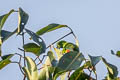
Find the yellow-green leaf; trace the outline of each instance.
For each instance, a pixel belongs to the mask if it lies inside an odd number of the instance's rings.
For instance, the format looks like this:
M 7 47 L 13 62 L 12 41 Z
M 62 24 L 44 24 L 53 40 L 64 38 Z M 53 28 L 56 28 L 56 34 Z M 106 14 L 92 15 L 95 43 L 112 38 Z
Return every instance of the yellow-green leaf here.
M 64 27 L 67 27 L 67 25 L 63 25 L 52 23 L 54 24 L 49 24 L 49 25 L 41 29 L 36 32 L 37 35 L 42 35 L 48 32 L 50 32 L 57 29 Z

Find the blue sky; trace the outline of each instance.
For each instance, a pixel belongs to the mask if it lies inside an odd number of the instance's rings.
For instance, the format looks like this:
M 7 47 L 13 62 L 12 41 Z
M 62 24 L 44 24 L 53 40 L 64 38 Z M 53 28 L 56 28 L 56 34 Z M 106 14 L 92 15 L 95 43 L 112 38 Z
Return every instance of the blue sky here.
M 120 2 L 119 0 L 33 0 L 2 0 L 0 6 L 0 15 L 1 15 L 8 12 L 8 11 L 12 9 L 16 9 L 16 10 L 20 7 L 21 7 L 28 13 L 30 17 L 27 26 L 26 24 L 26 28 L 30 28 L 34 32 L 43 27 L 51 23 L 54 23 L 65 24 L 72 28 L 75 33 L 77 36 L 80 44 L 80 48 L 81 52 L 85 55 L 89 54 L 94 55 L 100 55 L 106 58 L 108 62 L 112 62 L 110 63 L 117 65 L 119 68 L 120 64 L 118 62 L 118 58 L 110 54 L 111 49 L 115 51 L 120 50 L 120 36 L 119 38 L 120 30 L 120 4 L 119 6 Z M 0 71 L 0 76 L 1 80 L 22 80 L 22 75 L 19 71 L 19 69 L 17 65 L 11 64 L 9 66 Z M 21 45 L 21 41 L 20 43 L 21 38 L 14 36 L 11 38 L 3 44 L 3 54 L 15 53 L 16 51 L 19 52 L 17 48 Z M 69 31 L 66 29 L 61 29 L 54 32 L 52 32 L 41 37 L 43 37 L 46 41 L 46 45 L 50 44 L 54 40 L 67 33 Z M 10 17 L 4 27 L 4 29 L 12 31 L 13 30 L 17 27 L 17 13 L 13 13 Z M 107 71 L 104 65 L 103 65 L 101 61 L 97 66 L 97 70 L 99 80 L 100 79 L 104 78 L 104 77 L 107 72 Z M 74 42 L 74 40 L 71 35 L 66 38 L 66 39 L 70 41 Z

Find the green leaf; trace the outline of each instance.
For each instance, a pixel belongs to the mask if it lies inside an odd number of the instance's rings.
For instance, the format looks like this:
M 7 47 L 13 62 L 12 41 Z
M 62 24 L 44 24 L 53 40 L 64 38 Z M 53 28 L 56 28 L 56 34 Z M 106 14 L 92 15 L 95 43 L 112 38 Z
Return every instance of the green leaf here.
M 117 51 L 116 56 L 120 57 L 120 51 Z
M 75 51 L 79 52 L 79 47 L 76 45 L 72 43 L 67 43 L 63 46 L 63 50 L 65 50 Z M 65 52 L 65 53 L 66 53 L 67 52 Z M 64 51 L 63 51 L 63 52 L 64 52 Z
M 60 40 L 57 44 L 57 48 L 60 48 L 58 49 L 62 48 L 63 48 L 63 47 L 67 42 L 63 40 L 61 42 Z
M 64 54 L 59 61 L 58 66 L 56 66 L 64 70 L 74 70 L 78 68 L 81 64 L 84 59 L 84 56 L 82 55 L 83 54 L 75 51 L 71 51 L 71 52 Z
M 52 74 L 54 70 L 54 68 L 49 66 L 45 66 L 45 64 L 41 70 L 40 69 L 39 79 L 37 80 L 54 80 L 52 78 Z M 51 73 L 51 71 L 52 71 L 52 72 Z
M 9 58 L 13 57 L 14 54 L 8 54 L 6 55 L 5 55 L 1 57 L 3 60 L 7 59 L 11 59 Z
M 87 74 L 83 71 L 84 67 L 83 66 L 79 68 L 73 72 L 68 80 L 96 80 L 93 78 L 88 76 L 90 75 Z
M 53 76 L 53 80 L 56 80 L 58 77 L 67 72 L 67 71 L 61 69 L 57 67 L 56 66 Z
M 33 40 L 34 41 L 38 44 L 40 45 L 39 37 L 40 39 L 40 37 L 33 32 L 27 29 L 25 29 L 28 34 L 30 35 Z
M 117 77 L 118 73 L 118 70 L 116 66 L 107 62 L 103 57 L 102 60 L 106 66 L 108 71 L 108 74 L 111 79 L 115 79 L 113 78 Z
M 19 18 L 18 29 L 18 34 L 20 34 L 23 30 L 25 26 L 28 21 L 29 16 L 25 11 L 24 12 L 22 8 L 19 8 L 19 14 L 18 12 L 19 17 L 17 18 Z
M 23 47 L 26 53 L 27 52 L 31 52 L 35 54 L 37 56 L 38 56 L 42 53 L 41 50 L 42 52 L 41 48 L 42 50 L 41 46 L 38 45 L 34 43 L 27 43 L 29 44 L 25 44 Z
M 48 56 L 53 67 L 55 67 L 57 64 L 57 59 L 56 61 L 55 56 L 53 52 L 52 51 L 48 51 L 47 56 Z
M 11 60 L 8 60 L 12 57 L 13 57 L 14 54 L 7 54 L 9 55 L 5 55 L 0 58 L 4 59 L 0 61 L 0 69 L 4 68 L 6 66 L 11 63 Z
M 41 53 L 45 53 L 46 49 L 46 45 L 43 39 L 37 35 L 33 32 L 27 29 L 25 29 L 28 34 L 30 35 L 33 40 L 34 41 L 38 44 L 40 45 L 41 49 Z M 39 39 L 43 40 L 40 42 Z
M 4 30 L 1 30 L 1 34 L 0 43 L 1 44 L 15 33 L 13 32 L 8 31 Z
M 14 12 L 13 8 L 11 11 L 10 9 L 10 12 L 1 16 L 0 17 L 0 30 L 1 30 L 8 17 L 10 16 L 10 14 Z
M 53 66 L 52 68 L 51 60 L 49 56 L 48 55 L 45 61 L 45 64 L 43 65 L 41 71 L 40 69 L 39 80 L 53 80 L 52 77 L 52 73 L 53 73 L 55 68 Z M 49 55 L 51 55 L 50 53 Z
M 48 32 L 50 32 L 57 29 L 64 27 L 67 27 L 67 25 L 63 25 L 52 23 L 54 24 L 49 24 L 49 25 L 41 29 L 36 32 L 37 35 L 42 35 Z
M 94 56 L 88 55 L 91 61 L 91 63 L 93 67 L 100 61 L 102 57 L 100 56 Z
M 75 51 L 71 51 L 71 52 L 64 54 L 60 59 L 56 69 L 55 70 L 54 75 L 54 79 L 55 79 L 60 75 L 67 71 L 75 70 L 78 69 L 84 59 L 84 56 L 82 55 L 83 54 Z
M 0 70 L 12 62 L 8 59 L 6 59 L 1 61 L 0 62 Z
M 22 69 L 27 71 L 24 71 L 28 73 L 26 74 L 31 74 L 27 76 L 28 80 L 30 75 L 31 76 L 30 80 L 38 80 L 38 72 L 37 67 L 35 63 L 32 58 L 28 57 L 25 58 L 27 63 L 28 71 L 27 68 L 25 70 L 24 68 Z

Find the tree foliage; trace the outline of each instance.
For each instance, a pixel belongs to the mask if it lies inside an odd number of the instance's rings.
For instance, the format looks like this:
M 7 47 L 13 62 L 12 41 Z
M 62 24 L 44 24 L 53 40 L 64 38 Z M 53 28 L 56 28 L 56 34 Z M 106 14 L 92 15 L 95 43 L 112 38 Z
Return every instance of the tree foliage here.
M 8 12 L 8 13 L 1 16 L 0 17 L 0 56 L 2 60 L 0 62 L 0 70 L 4 68 L 6 66 L 11 63 L 17 63 L 19 66 L 20 70 L 24 76 L 24 80 L 27 78 L 27 80 L 56 80 L 59 78 L 62 80 L 97 80 L 96 65 L 101 61 L 104 63 L 108 71 L 108 72 L 106 75 L 104 80 L 118 80 L 120 79 L 118 76 L 118 68 L 114 65 L 110 63 L 104 57 L 100 56 L 95 56 L 87 55 L 90 57 L 87 59 L 85 58 L 84 53 L 82 53 L 79 49 L 79 44 L 77 38 L 71 28 L 66 25 L 53 23 L 46 26 L 36 32 L 31 31 L 31 30 L 26 28 L 26 25 L 28 21 L 29 17 L 28 13 L 27 13 L 21 8 L 19 8 L 18 11 L 13 10 L 13 9 Z M 21 50 L 19 47 L 19 50 L 23 51 L 24 55 L 20 54 L 22 53 L 16 53 L 12 54 L 4 55 L 1 50 L 1 47 L 5 40 L 10 39 L 8 38 L 12 36 L 16 34 L 18 36 L 22 36 L 23 42 L 23 47 Z M 46 46 L 46 40 L 45 42 L 43 38 L 41 38 L 41 35 L 43 35 L 60 28 L 67 28 L 71 31 L 69 33 L 55 41 L 48 46 Z M 7 19 L 13 12 L 17 12 L 19 17 L 18 20 L 18 27 L 14 30 L 12 32 L 4 30 L 3 29 L 4 25 L 7 20 Z M 67 41 L 62 39 L 66 37 L 71 34 L 75 37 L 74 38 L 76 43 Z M 32 42 L 25 44 L 24 43 L 24 35 L 27 34 L 28 34 L 33 42 Z M 12 61 L 11 58 L 15 55 L 19 55 L 19 61 L 17 62 Z M 117 56 L 120 57 L 120 51 L 117 51 L 115 54 L 113 50 L 111 50 L 111 52 L 112 54 Z M 28 53 L 30 53 L 35 55 L 36 57 L 32 58 L 34 57 L 24 56 Z M 91 74 L 94 73 L 95 77 L 92 77 Z M 89 72 L 90 73 L 86 73 L 85 70 L 88 70 Z M 20 60 L 23 58 L 24 61 Z M 35 60 L 39 60 L 38 62 Z M 24 65 L 22 64 L 23 62 L 24 64 Z

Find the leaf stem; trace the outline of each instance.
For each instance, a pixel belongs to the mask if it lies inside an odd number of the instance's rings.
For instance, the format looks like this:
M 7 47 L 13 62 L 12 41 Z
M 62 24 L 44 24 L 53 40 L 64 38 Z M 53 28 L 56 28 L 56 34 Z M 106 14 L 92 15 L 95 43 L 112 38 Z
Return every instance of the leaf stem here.
M 25 42 L 24 39 L 25 41 L 24 36 L 24 32 L 22 32 L 22 41 L 23 47 Z M 24 60 L 24 67 L 26 67 L 25 57 L 26 57 L 24 48 L 23 50 Z M 23 80 L 27 79 L 26 78 L 26 75 L 24 73 L 24 77 Z
M 25 58 L 26 54 L 25 56 L 25 51 L 23 49 L 24 61 L 24 67 L 26 67 Z M 22 32 L 22 41 L 24 47 L 24 32 Z

